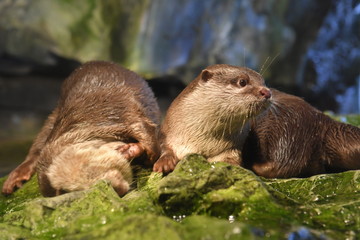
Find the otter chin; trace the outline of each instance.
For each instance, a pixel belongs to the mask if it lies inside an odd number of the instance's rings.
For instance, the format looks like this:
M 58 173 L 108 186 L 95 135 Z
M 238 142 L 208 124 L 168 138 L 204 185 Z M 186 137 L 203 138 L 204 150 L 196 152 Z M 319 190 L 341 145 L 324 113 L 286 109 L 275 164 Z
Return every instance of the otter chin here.
M 360 128 L 351 125 L 338 122 L 332 119 L 313 107 L 302 99 L 298 97 L 272 89 L 272 105 L 265 113 L 251 122 L 251 129 L 242 150 L 243 156 L 243 166 L 254 171 L 257 175 L 272 178 L 308 177 L 316 174 L 340 172 L 347 170 L 360 169 Z
M 249 120 L 257 116 L 267 109 L 270 104 L 271 92 L 265 85 L 264 81 L 260 74 L 248 68 L 221 64 L 210 66 L 203 70 L 198 77 L 189 84 L 170 105 L 161 128 L 161 155 L 158 161 L 154 165 L 153 171 L 164 172 L 168 172 L 173 170 L 178 161 L 187 155 L 193 153 L 203 154 L 211 162 L 218 161 L 222 161 L 237 165 L 242 164 L 241 155 L 241 149 L 249 130 Z

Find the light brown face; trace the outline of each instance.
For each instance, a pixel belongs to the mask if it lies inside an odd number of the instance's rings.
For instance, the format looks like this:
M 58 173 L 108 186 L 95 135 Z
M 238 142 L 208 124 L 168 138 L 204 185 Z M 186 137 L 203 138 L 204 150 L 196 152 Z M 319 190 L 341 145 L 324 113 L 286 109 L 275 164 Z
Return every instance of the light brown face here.
M 260 74 L 248 68 L 238 67 L 227 65 L 213 65 L 202 71 L 200 78 L 200 85 L 204 88 L 211 92 L 211 101 L 217 111 L 223 111 L 223 114 L 229 114 L 236 116 L 248 118 L 256 116 L 265 110 L 270 105 L 271 91 L 266 87 L 263 79 Z

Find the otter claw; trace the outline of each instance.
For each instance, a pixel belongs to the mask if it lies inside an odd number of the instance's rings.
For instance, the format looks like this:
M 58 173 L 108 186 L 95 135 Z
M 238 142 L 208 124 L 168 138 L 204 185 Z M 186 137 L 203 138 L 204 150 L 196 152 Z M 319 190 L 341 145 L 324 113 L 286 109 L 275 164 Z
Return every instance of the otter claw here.
M 170 172 L 174 170 L 176 165 L 178 161 L 175 157 L 171 156 L 162 156 L 164 157 L 160 157 L 156 163 L 154 164 L 153 171 L 156 172 L 162 172 L 166 173 Z
M 128 143 L 118 148 L 117 150 L 122 153 L 125 158 L 129 160 L 133 159 L 134 158 L 138 157 L 144 152 L 144 148 L 138 143 Z

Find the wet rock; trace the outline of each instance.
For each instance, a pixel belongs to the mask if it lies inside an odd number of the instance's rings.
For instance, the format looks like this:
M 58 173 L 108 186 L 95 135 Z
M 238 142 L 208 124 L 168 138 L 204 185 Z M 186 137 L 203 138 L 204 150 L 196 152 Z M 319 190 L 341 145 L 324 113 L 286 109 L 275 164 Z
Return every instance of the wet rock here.
M 321 175 L 303 179 L 276 179 L 268 180 L 259 178 L 250 171 L 223 163 L 208 163 L 205 158 L 198 155 L 191 155 L 179 163 L 174 172 L 163 178 L 160 174 L 144 170 L 138 174 L 137 187 L 121 199 L 107 182 L 101 181 L 89 190 L 70 193 L 51 198 L 44 198 L 40 196 L 35 177 L 13 195 L 8 197 L 0 196 L 0 228 L 8 239 L 32 237 L 42 239 L 56 238 L 71 239 L 116 239 L 120 236 L 124 239 L 235 239 L 240 237 L 251 239 L 265 238 L 274 239 L 284 238 L 295 239 L 320 239 L 331 238 L 338 239 L 352 236 L 359 233 L 360 225 L 360 214 L 358 210 L 360 206 L 360 171 L 350 171 L 345 173 Z M 2 177 L 0 184 L 6 180 Z

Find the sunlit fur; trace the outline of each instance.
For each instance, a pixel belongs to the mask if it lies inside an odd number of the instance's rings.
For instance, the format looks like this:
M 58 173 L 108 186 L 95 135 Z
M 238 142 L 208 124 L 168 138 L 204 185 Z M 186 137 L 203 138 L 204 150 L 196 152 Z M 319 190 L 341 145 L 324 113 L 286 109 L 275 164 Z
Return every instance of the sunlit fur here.
M 246 68 L 227 65 L 214 65 L 205 69 L 177 98 L 172 104 L 168 111 L 162 127 L 163 141 L 162 145 L 163 157 L 155 165 L 155 170 L 159 170 L 157 165 L 167 165 L 166 161 L 171 161 L 175 162 L 188 154 L 195 153 L 201 154 L 207 157 L 209 161 L 223 161 L 235 164 L 240 164 L 241 160 L 241 148 L 249 130 L 248 122 L 252 118 L 264 111 L 268 106 L 270 101 L 260 94 L 260 89 L 267 89 L 261 76 L 256 72 Z M 245 87 L 235 86 L 230 81 L 240 76 L 245 76 L 250 80 Z M 161 163 L 165 156 L 168 160 Z
M 132 179 L 132 172 L 129 160 L 117 149 L 126 144 L 121 142 L 109 142 L 109 143 L 99 140 L 94 140 L 92 141 L 84 142 L 70 145 L 63 149 L 61 153 L 56 156 L 53 160 L 53 164 L 49 167 L 46 174 L 52 186 L 57 190 L 68 192 L 73 191 L 83 190 L 87 189 L 99 180 L 108 180 L 121 197 L 129 190 Z
M 181 126 L 177 131 L 170 131 L 167 136 L 169 140 L 169 145 L 172 146 L 178 158 L 182 158 L 189 153 L 197 153 L 202 154 L 210 158 L 214 157 L 224 151 L 224 149 L 232 149 L 242 145 L 242 142 L 248 131 L 248 120 L 256 115 L 267 106 L 255 96 L 242 94 L 234 90 L 232 86 L 225 88 L 213 82 L 204 83 L 190 95 L 185 98 L 178 107 L 179 112 L 181 108 L 185 108 L 183 118 L 173 120 Z M 181 105 L 186 103 L 186 107 Z

